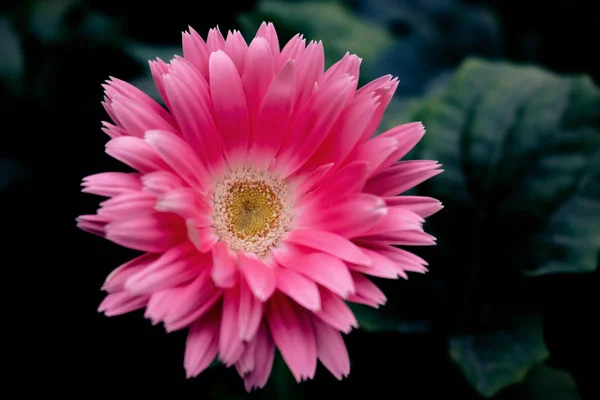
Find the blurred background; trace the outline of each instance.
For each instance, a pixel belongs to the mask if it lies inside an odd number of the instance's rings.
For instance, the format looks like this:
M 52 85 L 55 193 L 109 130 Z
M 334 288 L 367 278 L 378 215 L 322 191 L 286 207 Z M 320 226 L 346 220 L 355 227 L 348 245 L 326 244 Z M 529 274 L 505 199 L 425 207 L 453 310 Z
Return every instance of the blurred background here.
M 5 250 L 42 256 L 42 262 L 23 261 L 5 270 L 5 282 L 39 281 L 52 291 L 39 300 L 30 294 L 35 290 L 18 285 L 6 311 L 17 337 L 24 333 L 21 323 L 33 323 L 34 344 L 53 353 L 31 364 L 31 356 L 19 354 L 12 369 L 15 379 L 46 393 L 114 395 L 150 390 L 177 398 L 188 393 L 210 399 L 251 398 L 287 399 L 363 395 L 380 398 L 545 399 L 597 399 L 597 310 L 594 306 L 600 246 L 600 73 L 597 54 L 597 16 L 593 2 L 577 1 L 554 3 L 531 1 L 385 0 L 293 1 L 276 0 L 192 2 L 173 0 L 154 5 L 149 2 L 86 0 L 40 0 L 36 1 L 3 1 L 0 10 L 0 113 L 4 123 L 0 156 L 0 205 L 5 230 L 16 242 Z M 141 312 L 108 319 L 95 311 L 103 296 L 99 289 L 106 275 L 134 253 L 76 229 L 75 216 L 95 211 L 100 198 L 78 192 L 81 178 L 98 172 L 126 170 L 104 153 L 105 137 L 99 123 L 107 118 L 103 109 L 101 83 L 110 76 L 128 80 L 156 97 L 146 60 L 181 55 L 181 32 L 190 25 L 205 37 L 209 28 L 240 29 L 249 42 L 262 20 L 274 22 L 282 44 L 299 31 L 309 40 L 323 40 L 328 67 L 348 50 L 362 57 L 361 84 L 388 73 L 399 77 L 400 84 L 379 131 L 413 120 L 424 121 L 428 134 L 408 157 L 440 160 L 446 172 L 417 188 L 414 193 L 440 198 L 446 208 L 428 220 L 426 230 L 438 237 L 438 247 L 414 250 L 429 261 L 430 273 L 405 280 L 378 282 L 390 300 L 380 311 L 354 307 L 362 328 L 345 337 L 352 363 L 351 376 L 339 383 L 320 365 L 315 380 L 297 385 L 278 358 L 266 389 L 247 395 L 236 372 L 216 365 L 196 379 L 186 380 L 183 368 L 184 331 L 168 334 L 144 319 Z M 37 388 L 38 375 L 51 376 L 50 386 Z

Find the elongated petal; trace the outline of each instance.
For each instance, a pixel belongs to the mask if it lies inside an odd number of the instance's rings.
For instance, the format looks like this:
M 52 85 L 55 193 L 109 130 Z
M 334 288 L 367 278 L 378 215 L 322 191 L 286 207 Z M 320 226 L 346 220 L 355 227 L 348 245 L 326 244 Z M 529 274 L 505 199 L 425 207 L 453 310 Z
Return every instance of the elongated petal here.
M 210 217 L 208 204 L 206 204 L 201 196 L 191 188 L 178 188 L 170 191 L 159 197 L 154 208 L 158 211 L 174 213 L 186 219 L 193 219 L 196 227 L 210 226 L 212 223 L 212 218 Z
M 238 254 L 239 259 L 238 260 L 240 269 L 246 280 L 251 290 L 257 298 L 264 302 L 273 294 L 276 285 L 275 276 L 273 269 L 257 258 L 244 254 L 246 253 L 240 251 Z
M 112 102 L 112 108 L 120 124 L 131 136 L 142 137 L 147 130 L 158 129 L 174 132 L 175 128 L 152 109 L 119 95 L 115 95 Z
M 418 196 L 395 196 L 391 197 L 384 197 L 383 199 L 388 206 L 406 209 L 424 218 L 431 216 L 443 208 L 442 203 L 438 200 L 430 197 Z
M 118 267 L 109 274 L 105 280 L 102 289 L 108 292 L 114 292 L 124 290 L 124 284 L 128 278 L 139 272 L 155 261 L 159 258 L 159 254 L 148 253 L 135 258 L 125 263 Z
M 190 61 L 198 71 L 202 74 L 205 79 L 208 78 L 208 67 L 209 51 L 206 44 L 202 38 L 193 28 L 189 27 L 189 32 L 182 32 L 182 44 L 184 57 Z
M 287 129 L 295 102 L 295 90 L 296 80 L 294 63 L 290 60 L 277 75 L 268 88 L 264 96 L 258 115 L 254 131 L 252 147 L 253 151 L 261 155 L 254 160 L 255 165 L 260 168 L 265 168 L 270 165 L 284 137 L 284 133 Z
M 217 355 L 218 349 L 219 327 L 220 323 L 218 313 L 212 313 L 191 326 L 187 337 L 184 360 L 184 365 L 186 372 L 188 378 L 196 376 L 208 367 Z
M 165 163 L 156 151 L 146 142 L 142 138 L 124 136 L 110 140 L 106 145 L 106 153 L 112 157 L 135 169 L 140 172 L 145 173 L 161 170 L 171 171 L 170 167 Z
M 94 194 L 107 197 L 111 197 L 132 191 L 139 191 L 142 187 L 140 180 L 140 175 L 135 173 L 110 172 L 106 172 L 88 176 L 83 179 L 82 185 L 83 187 L 82 192 Z
M 334 256 L 346 261 L 358 264 L 369 265 L 371 260 L 354 244 L 348 240 L 338 235 L 326 231 L 314 230 L 302 230 L 298 229 L 287 234 L 284 240 L 288 242 L 294 243 L 312 248 Z
M 221 318 L 221 325 L 219 337 L 219 359 L 227 366 L 233 365 L 241 356 L 244 350 L 244 344 L 240 338 L 238 332 L 239 317 L 238 315 L 239 311 L 240 297 L 239 288 L 232 288 L 224 291 L 223 302 L 223 308 Z
M 170 106 L 180 125 L 183 136 L 198 157 L 204 165 L 205 169 L 218 170 L 222 167 L 223 160 L 222 155 L 222 145 L 219 133 L 215 124 L 211 104 L 210 91 L 207 83 L 201 75 L 187 62 L 183 59 L 174 59 L 172 71 L 164 77 L 164 82 L 166 93 L 170 101 Z
M 223 51 L 218 51 L 211 54 L 209 63 L 210 77 L 210 91 L 214 109 L 214 117 L 223 140 L 224 150 L 229 162 L 239 161 L 239 157 L 245 157 L 248 145 L 249 131 L 249 120 L 242 80 L 232 60 Z
M 266 383 L 271 372 L 274 359 L 275 347 L 273 340 L 264 321 L 260 324 L 253 341 L 256 342 L 254 346 L 254 368 L 248 375 L 244 376 L 245 386 L 246 390 L 249 391 L 255 388 L 262 388 Z
M 248 45 L 239 31 L 235 30 L 233 32 L 229 31 L 227 36 L 223 50 L 229 57 L 232 60 L 238 71 L 241 75 L 244 69 L 245 59 L 246 53 L 248 49 Z
M 386 303 L 387 299 L 383 292 L 372 282 L 362 274 L 357 272 L 353 272 L 352 277 L 354 281 L 356 289 L 355 298 L 349 299 L 350 301 L 357 302 L 376 308 Z
M 93 215 L 82 215 L 76 218 L 78 228 L 89 233 L 102 237 L 105 237 L 105 227 L 110 221 L 108 217 L 96 215 Z
M 265 39 L 269 45 L 271 52 L 274 57 L 278 56 L 280 52 L 278 37 L 274 26 L 271 22 L 267 23 L 263 22 L 260 26 L 256 34 L 256 38 L 261 37 Z
M 230 253 L 228 246 L 225 242 L 218 242 L 212 247 L 213 265 L 211 276 L 216 286 L 224 288 L 231 288 L 238 282 L 238 270 L 234 254 Z
M 199 161 L 191 148 L 185 142 L 175 135 L 162 131 L 148 131 L 145 136 L 146 141 L 157 151 L 165 162 L 183 179 L 192 187 L 198 190 L 203 194 L 206 194 L 210 180 L 208 172 Z
M 297 382 L 307 379 L 313 379 L 316 370 L 317 354 L 317 348 L 315 336 L 310 314 L 302 308 L 294 305 L 282 293 L 276 293 L 271 301 L 268 302 L 267 313 L 267 319 L 273 339 L 283 358 Z
M 318 311 L 321 307 L 321 303 L 318 288 L 314 281 L 308 279 L 299 273 L 291 269 L 281 268 L 276 272 L 277 289 L 286 294 L 300 305 L 309 310 L 314 311 Z
M 245 279 L 240 280 L 240 296 L 238 328 L 240 340 L 247 342 L 253 340 L 263 316 L 263 304 L 252 292 Z
M 138 294 L 148 294 L 158 290 L 174 287 L 191 279 L 198 275 L 198 268 L 202 265 L 202 261 L 189 243 L 185 243 L 181 245 L 173 247 L 167 251 L 157 260 L 126 280 L 125 287 L 128 291 Z
M 444 171 L 439 169 L 440 165 L 433 161 L 404 161 L 398 163 L 391 167 L 381 171 L 369 178 L 365 184 L 364 191 L 382 196 L 389 196 L 399 194 Z
M 164 213 L 156 213 L 152 214 L 142 215 L 131 218 L 116 220 L 105 226 L 106 238 L 120 245 L 136 250 L 152 252 L 163 252 L 184 240 L 184 232 L 182 222 L 180 218 Z
M 275 74 L 272 54 L 268 43 L 264 37 L 257 37 L 251 43 L 246 54 L 245 67 L 242 75 L 242 79 L 248 110 L 251 126 L 254 126 L 264 96 Z
M 315 315 L 330 326 L 345 333 L 349 333 L 352 329 L 358 327 L 358 323 L 354 315 L 348 306 L 345 301 L 331 291 L 323 287 L 319 287 L 322 307 Z
M 344 298 L 355 293 L 355 288 L 350 273 L 346 265 L 342 261 L 335 257 L 324 253 L 314 253 L 298 258 L 283 258 L 278 257 L 278 253 L 274 253 L 275 257 L 287 268 L 289 268 L 311 279 L 315 282 L 327 288 L 338 295 Z
M 183 180 L 173 173 L 166 171 L 156 171 L 145 174 L 140 178 L 143 186 L 143 190 L 154 195 L 162 195 L 171 190 L 179 188 L 185 185 Z
M 144 295 L 134 295 L 126 291 L 112 293 L 107 295 L 100 305 L 98 309 L 99 312 L 103 312 L 108 317 L 120 315 L 143 308 L 146 304 L 148 300 L 148 296 Z
M 101 207 L 98 211 L 98 215 L 107 217 L 112 220 L 115 220 L 123 218 L 129 218 L 153 213 L 156 202 L 156 196 L 151 194 L 139 191 L 135 191 L 122 194 L 111 198 L 101 203 Z
M 339 380 L 347 376 L 350 372 L 350 362 L 348 352 L 340 332 L 328 325 L 317 319 L 313 319 L 313 323 L 317 344 L 317 348 L 318 358 L 329 371 Z
M 403 157 L 419 142 L 425 133 L 424 126 L 419 122 L 415 122 L 411 123 L 405 124 L 393 128 L 376 137 L 374 140 L 378 138 L 387 139 L 395 139 L 397 143 L 396 149 L 390 154 L 382 158 L 379 169 L 384 169 L 392 165 Z

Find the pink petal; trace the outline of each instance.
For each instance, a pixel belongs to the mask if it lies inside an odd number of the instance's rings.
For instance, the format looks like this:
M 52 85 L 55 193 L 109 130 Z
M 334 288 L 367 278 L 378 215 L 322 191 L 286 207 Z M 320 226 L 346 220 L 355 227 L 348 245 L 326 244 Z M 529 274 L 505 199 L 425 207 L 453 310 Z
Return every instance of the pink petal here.
M 187 219 L 186 222 L 187 234 L 188 238 L 201 253 L 205 253 L 211 251 L 213 246 L 218 242 L 219 238 L 215 233 L 213 227 L 197 227 L 194 219 Z
M 336 202 L 348 195 L 359 193 L 366 182 L 368 171 L 368 164 L 362 161 L 355 161 L 332 173 L 326 178 L 326 182 L 319 187 L 315 192 L 313 201 L 320 202 Z
M 106 145 L 106 153 L 112 157 L 126 164 L 140 172 L 145 173 L 161 170 L 171 170 L 152 147 L 141 138 L 124 136 L 110 140 Z
M 228 245 L 224 242 L 218 242 L 212 247 L 213 265 L 211 277 L 217 287 L 226 288 L 231 288 L 237 283 L 238 275 L 238 269 L 233 254 L 230 253 Z
M 109 219 L 107 217 L 95 215 L 82 215 L 76 218 L 78 228 L 84 231 L 101 237 L 105 237 L 105 226 L 109 223 Z
M 135 102 L 119 95 L 116 95 L 112 100 L 112 109 L 118 119 L 119 123 L 131 136 L 142 137 L 147 130 L 158 129 L 169 131 L 176 131 L 173 126 L 150 108 Z
M 374 226 L 363 234 L 365 236 L 369 236 L 404 230 L 421 230 L 424 220 L 416 214 L 406 209 L 398 207 L 387 207 L 387 214 L 381 219 L 379 223 Z
M 195 226 L 200 227 L 212 225 L 212 219 L 209 213 L 209 206 L 201 196 L 201 195 L 190 188 L 178 188 L 170 191 L 159 197 L 154 208 L 158 211 L 175 213 L 185 219 L 194 218 Z
M 106 172 L 88 176 L 83 179 L 82 184 L 83 188 L 81 192 L 94 194 L 107 197 L 117 196 L 117 195 L 133 191 L 139 191 L 142 187 L 139 174 L 135 173 L 109 172 Z
M 287 179 L 295 195 L 295 197 L 299 199 L 317 189 L 323 182 L 325 177 L 332 169 L 334 165 L 333 163 L 325 164 L 307 173 L 295 174 Z
M 225 47 L 225 40 L 218 26 L 217 27 L 210 29 L 207 38 L 207 46 L 210 53 L 215 52 L 221 50 Z
M 289 176 L 309 160 L 324 140 L 353 93 L 355 83 L 354 79 L 346 75 L 321 88 L 307 103 L 305 110 L 299 112 L 292 122 L 288 133 L 281 146 L 276 164 L 274 166 L 275 170 L 282 169 L 284 176 Z
M 255 366 L 255 362 L 254 355 L 257 341 L 252 340 L 245 346 L 244 351 L 242 355 L 238 360 L 235 365 L 237 372 L 242 378 L 252 372 Z
M 248 284 L 251 290 L 257 298 L 264 302 L 274 293 L 276 284 L 275 274 L 272 268 L 257 258 L 240 251 L 238 254 L 238 262 L 242 273 L 245 277 Z
M 218 170 L 223 163 L 221 138 L 214 121 L 208 84 L 199 73 L 188 63 L 183 59 L 178 58 L 173 61 L 172 71 L 164 77 L 165 90 L 170 100 L 172 112 L 176 117 L 180 125 L 182 134 L 200 161 L 204 163 L 205 169 Z
M 325 73 L 322 78 L 323 82 L 334 80 L 342 75 L 347 74 L 354 77 L 358 80 L 359 76 L 360 65 L 363 60 L 355 54 L 351 54 L 347 52 L 342 59 L 337 62 L 330 67 Z
M 271 22 L 267 23 L 263 22 L 260 26 L 256 34 L 256 38 L 261 37 L 265 39 L 269 45 L 273 57 L 279 56 L 280 51 L 278 37 L 274 26 Z
M 383 115 L 393 96 L 398 85 L 397 77 L 389 81 L 390 76 L 382 78 L 389 78 L 385 79 L 379 84 L 372 86 L 368 84 L 357 91 L 356 96 L 360 96 L 362 94 L 366 95 L 372 92 L 375 97 L 379 97 L 379 104 L 369 124 L 363 133 L 361 141 L 365 141 L 373 135 L 380 124 Z
M 103 127 L 100 129 L 112 139 L 123 136 L 128 136 L 128 132 L 124 129 L 105 121 L 102 122 Z
M 384 160 L 397 150 L 398 144 L 397 140 L 393 138 L 388 138 L 378 136 L 358 145 L 350 155 L 349 159 L 365 161 L 368 165 L 369 175 L 376 171 Z
M 444 171 L 436 168 L 441 166 L 434 161 L 421 160 L 417 161 L 403 161 L 377 173 L 368 179 L 363 191 L 383 196 L 387 196 L 399 194 Z
M 436 238 L 433 236 L 426 233 L 421 230 L 402 230 L 398 231 L 390 232 L 374 235 L 369 235 L 367 239 L 385 244 L 413 246 L 424 246 L 435 245 Z
M 211 298 L 215 288 L 209 281 L 209 270 L 208 265 L 204 265 L 200 271 L 196 271 L 196 277 L 191 280 L 177 286 L 154 291 L 146 308 L 145 317 L 151 319 L 154 325 L 164 320 L 165 324 L 180 320 L 204 306 L 207 301 Z
M 283 134 L 287 129 L 294 105 L 296 80 L 294 62 L 290 61 L 282 69 L 271 83 L 266 92 L 259 111 L 254 132 L 252 148 L 255 153 L 260 154 L 260 157 L 255 157 L 254 164 L 259 168 L 266 168 L 271 164 L 283 139 Z
M 98 215 L 103 216 L 111 220 L 151 214 L 154 212 L 154 206 L 156 203 L 156 196 L 144 192 L 139 191 L 135 192 L 129 192 L 111 198 L 99 204 L 102 206 L 98 211 Z
M 284 257 L 280 257 L 278 252 L 274 252 L 274 257 L 286 267 L 296 271 L 344 298 L 354 293 L 355 289 L 350 273 L 346 265 L 339 258 L 323 253 L 313 253 L 300 257 L 288 258 Z
M 418 196 L 395 196 L 391 197 L 384 197 L 383 199 L 389 207 L 399 207 L 410 211 L 424 218 L 428 217 L 441 210 L 443 207 L 442 203 L 438 200 L 430 197 Z
M 193 28 L 189 27 L 189 32 L 183 32 L 182 37 L 182 44 L 184 57 L 190 61 L 198 71 L 202 74 L 205 79 L 208 78 L 208 69 L 209 51 L 203 39 Z
M 208 261 L 203 261 L 193 247 L 187 243 L 174 247 L 167 251 L 157 260 L 136 274 L 129 277 L 125 283 L 125 288 L 132 293 L 139 294 L 149 294 L 155 291 L 164 289 L 174 287 L 198 276 L 199 270 Z
M 419 142 L 425 133 L 425 130 L 421 122 L 414 122 L 412 123 L 404 124 L 391 129 L 378 136 L 373 140 L 380 138 L 384 139 L 388 138 L 397 140 L 397 148 L 390 154 L 382 158 L 380 170 L 388 167 L 403 157 Z
M 156 58 L 156 60 L 150 60 L 149 65 L 154 82 L 157 89 L 161 97 L 167 105 L 170 110 L 171 106 L 165 91 L 163 80 L 163 75 L 169 73 L 170 66 L 162 60 L 160 58 Z
M 240 296 L 238 329 L 239 331 L 239 339 L 247 342 L 253 340 L 263 316 L 263 304 L 259 299 L 255 297 L 245 279 L 240 279 Z
M 397 263 L 398 267 L 406 271 L 418 272 L 422 273 L 426 272 L 428 263 L 424 260 L 416 255 L 406 250 L 392 246 L 370 242 L 363 242 L 362 245 L 366 247 L 371 248 Z
M 182 221 L 180 218 L 173 215 L 162 213 L 157 213 L 153 214 L 141 215 L 130 218 L 114 221 L 105 226 L 106 238 L 122 246 L 136 250 L 152 252 L 164 252 L 185 239 Z
M 290 269 L 280 268 L 276 272 L 277 289 L 284 293 L 303 307 L 312 311 L 317 311 L 321 309 L 321 304 L 318 287 L 313 281 L 308 279 L 302 275 Z
M 321 208 L 318 213 L 316 207 L 309 207 L 296 217 L 296 223 L 299 227 L 313 229 L 318 229 L 331 232 L 347 238 L 353 238 L 361 235 L 379 223 L 386 215 L 387 209 L 383 200 L 377 196 L 362 193 L 358 193 L 337 204 L 332 203 L 326 208 Z
M 250 121 L 252 126 L 254 126 L 264 96 L 274 76 L 274 67 L 272 54 L 266 39 L 262 37 L 257 37 L 251 43 L 246 54 L 245 66 L 242 76 L 242 81 L 246 98 Z
M 316 370 L 317 356 L 316 341 L 311 319 L 307 311 L 298 306 L 294 306 L 282 293 L 276 293 L 268 304 L 267 311 L 267 319 L 273 339 L 281 354 L 297 382 L 307 379 L 313 379 Z
M 204 301 L 201 306 L 194 311 L 185 316 L 180 319 L 172 321 L 166 320 L 164 322 L 165 329 L 168 333 L 176 331 L 184 328 L 188 326 L 196 321 L 204 315 L 216 305 L 221 299 L 223 294 L 221 290 L 218 290 L 211 293 L 207 300 Z
M 350 371 L 350 362 L 347 350 L 340 332 L 328 325 L 313 317 L 313 322 L 317 344 L 318 358 L 329 371 L 339 380 L 349 375 Z
M 367 305 L 376 308 L 385 304 L 387 299 L 383 292 L 372 282 L 362 274 L 357 272 L 352 272 L 352 277 L 355 283 L 356 291 L 355 299 L 348 299 L 351 301 Z M 356 301 L 361 299 L 363 301 Z
M 183 180 L 176 175 L 167 171 L 157 171 L 145 174 L 141 178 L 141 183 L 142 181 L 144 191 L 155 195 L 162 195 L 171 190 L 184 186 Z
M 275 351 L 275 346 L 264 321 L 260 325 L 253 340 L 255 349 L 254 354 L 254 368 L 248 375 L 244 377 L 246 391 L 250 391 L 254 388 L 261 388 L 266 384 L 272 368 Z
M 306 246 L 326 253 L 343 260 L 357 264 L 370 265 L 370 258 L 363 253 L 361 249 L 347 239 L 333 233 L 319 230 L 298 229 L 288 233 L 284 241 Z
M 101 303 L 98 309 L 99 312 L 103 312 L 108 317 L 120 315 L 142 308 L 145 306 L 148 300 L 148 296 L 143 295 L 141 296 L 133 295 L 125 291 L 108 294 Z
M 346 107 L 319 148 L 307 163 L 307 165 L 319 165 L 327 162 L 340 163 L 345 160 L 360 140 L 365 129 L 377 107 L 377 98 L 371 98 L 357 97 Z
M 322 308 L 315 315 L 335 329 L 348 334 L 352 329 L 358 327 L 358 323 L 354 315 L 344 300 L 329 290 L 322 287 L 320 289 L 320 293 Z
M 324 70 L 324 54 L 322 42 L 317 42 L 311 41 L 298 60 L 297 67 L 297 104 L 302 105 L 306 102 L 312 93 L 314 83 L 318 81 L 323 74 Z
M 290 60 L 297 60 L 300 54 L 304 51 L 305 47 L 305 39 L 299 34 L 297 34 L 289 40 L 286 44 L 281 51 L 279 59 L 276 66 L 276 72 L 280 69 Z
M 144 269 L 160 257 L 156 254 L 148 253 L 141 256 L 139 256 L 119 266 L 108 275 L 102 287 L 102 289 L 110 293 L 124 290 L 124 284 L 127 279 Z
M 147 108 L 166 121 L 172 126 L 175 126 L 173 117 L 160 105 L 148 95 L 134 86 L 122 80 L 112 77 L 111 77 L 103 87 L 105 88 L 105 93 L 110 99 L 120 96 L 127 98 L 138 104 Z
M 210 77 L 210 89 L 214 110 L 214 116 L 223 142 L 226 158 L 231 162 L 245 156 L 247 149 L 249 133 L 249 122 L 245 96 L 241 78 L 231 59 L 222 50 L 211 54 L 209 63 Z
M 148 131 L 145 137 L 146 141 L 157 151 L 165 162 L 184 180 L 193 188 L 205 195 L 211 181 L 210 175 L 199 161 L 194 152 L 185 142 L 175 135 L 162 131 Z
M 186 344 L 184 360 L 184 365 L 186 372 L 186 376 L 190 378 L 198 375 L 207 368 L 215 358 L 217 354 L 218 348 L 219 317 L 218 313 L 213 312 L 191 326 L 186 340 Z
M 229 57 L 233 62 L 237 69 L 240 75 L 241 75 L 244 69 L 244 65 L 247 49 L 248 51 L 248 45 L 239 31 L 235 30 L 233 32 L 229 31 L 227 36 L 223 50 Z
M 349 268 L 353 271 L 360 272 L 367 275 L 388 279 L 397 279 L 399 275 L 406 279 L 409 278 L 402 269 L 398 268 L 397 263 L 381 254 L 378 252 L 363 248 L 363 251 L 372 259 L 372 264 L 367 267 L 350 263 Z
M 244 344 L 239 337 L 239 329 L 238 325 L 239 321 L 239 311 L 240 297 L 239 288 L 232 288 L 224 291 L 223 300 L 223 308 L 221 318 L 221 326 L 219 340 L 219 359 L 227 366 L 233 365 L 241 356 L 244 350 Z

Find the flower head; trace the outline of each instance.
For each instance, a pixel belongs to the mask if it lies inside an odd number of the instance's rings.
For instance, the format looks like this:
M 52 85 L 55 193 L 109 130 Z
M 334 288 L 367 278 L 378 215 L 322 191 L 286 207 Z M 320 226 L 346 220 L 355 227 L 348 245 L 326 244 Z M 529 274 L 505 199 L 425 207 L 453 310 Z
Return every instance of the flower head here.
M 170 331 L 189 329 L 184 360 L 187 377 L 197 376 L 217 357 L 225 366 L 235 365 L 248 390 L 263 387 L 269 376 L 276 347 L 298 381 L 314 377 L 318 359 L 340 380 L 351 370 L 342 335 L 358 325 L 347 301 L 379 308 L 387 298 L 366 276 L 388 278 L 407 277 L 407 272 L 426 272 L 424 260 L 394 245 L 434 245 L 434 238 L 422 231 L 423 219 L 442 208 L 437 199 L 398 195 L 442 171 L 434 161 L 398 161 L 420 140 L 425 130 L 419 122 L 402 125 L 372 137 L 399 82 L 387 75 L 356 89 L 361 58 L 348 54 L 324 72 L 323 44 L 295 36 L 281 50 L 273 24 L 263 23 L 249 46 L 239 32 L 229 32 L 225 40 L 218 29 L 211 29 L 205 42 L 192 28 L 183 34 L 183 57 L 176 57 L 167 64 L 159 59 L 150 62 L 151 72 L 166 109 L 131 84 L 112 78 L 106 82 L 104 106 L 113 123 L 103 122 L 103 130 L 110 138 L 105 152 L 133 168 L 135 172 L 106 172 L 84 178 L 82 191 L 108 197 L 95 214 L 78 217 L 78 227 L 144 254 L 122 265 L 109 275 L 103 287 L 108 294 L 98 309 L 110 317 L 145 307 L 145 316 Z

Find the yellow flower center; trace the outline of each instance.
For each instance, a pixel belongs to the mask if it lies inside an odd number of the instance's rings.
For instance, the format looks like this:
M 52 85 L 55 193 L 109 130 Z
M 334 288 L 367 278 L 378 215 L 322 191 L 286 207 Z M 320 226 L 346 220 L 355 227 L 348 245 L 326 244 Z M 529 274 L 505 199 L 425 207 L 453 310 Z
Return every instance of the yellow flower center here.
M 291 202 L 290 193 L 286 183 L 266 172 L 260 172 L 244 168 L 229 172 L 221 179 L 217 181 L 213 189 L 212 201 L 214 226 L 221 240 L 227 242 L 232 250 L 242 250 L 262 256 L 279 243 L 280 239 L 287 230 L 291 221 Z

